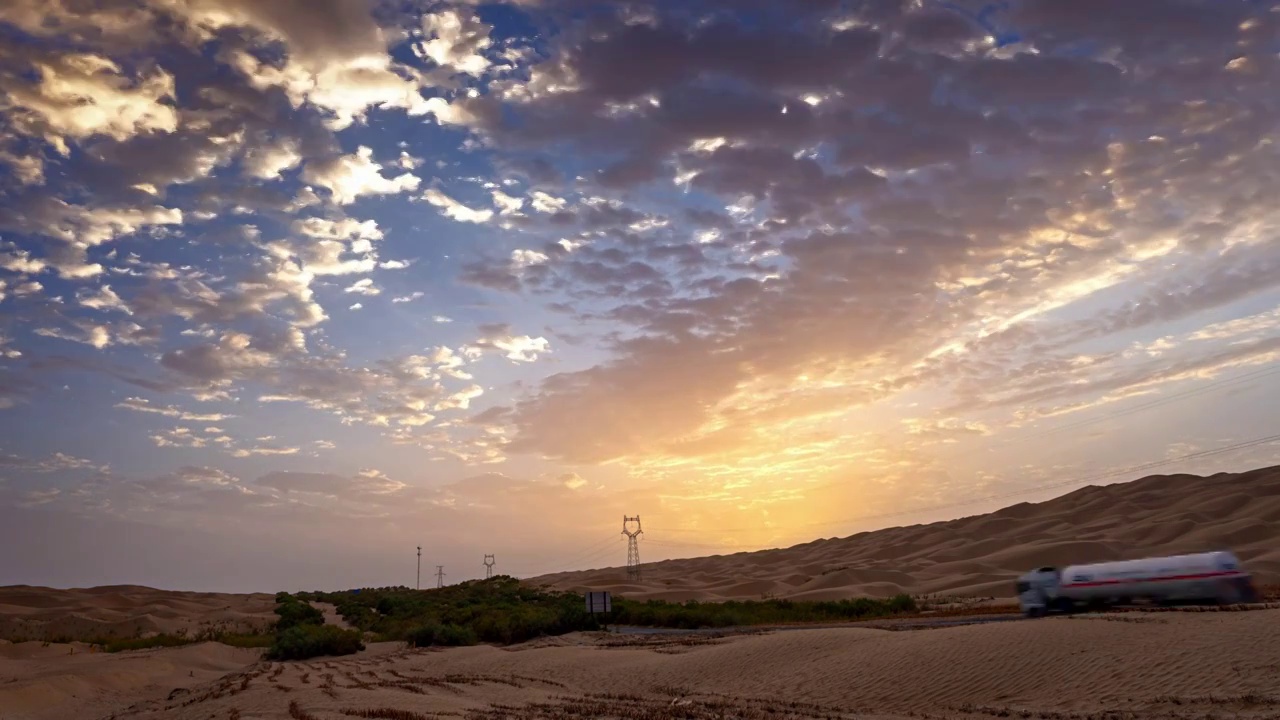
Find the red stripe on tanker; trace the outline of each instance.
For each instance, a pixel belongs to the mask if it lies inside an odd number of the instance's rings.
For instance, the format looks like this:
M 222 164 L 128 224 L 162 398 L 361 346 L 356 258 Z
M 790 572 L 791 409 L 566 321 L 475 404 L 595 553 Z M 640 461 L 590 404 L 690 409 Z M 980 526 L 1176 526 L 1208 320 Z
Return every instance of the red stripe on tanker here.
M 1185 575 L 1128 578 L 1085 582 L 1069 582 L 1063 583 L 1062 587 L 1084 587 L 1136 583 L 1205 579 L 1243 575 L 1238 571 L 1223 571 Z

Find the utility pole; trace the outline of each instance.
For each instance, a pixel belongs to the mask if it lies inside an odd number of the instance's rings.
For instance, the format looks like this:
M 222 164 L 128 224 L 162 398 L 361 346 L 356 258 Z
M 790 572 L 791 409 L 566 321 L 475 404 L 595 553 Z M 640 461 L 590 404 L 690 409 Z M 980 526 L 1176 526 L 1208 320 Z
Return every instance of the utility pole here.
M 436 574 L 437 578 L 437 588 L 443 588 L 443 576 L 444 578 L 443 566 L 438 565 Z
M 415 590 L 420 590 L 421 559 L 421 546 L 417 546 L 417 578 L 415 586 Z
M 484 556 L 485 574 L 485 578 L 489 580 L 492 576 L 492 572 L 495 561 L 495 556 L 491 554 L 487 554 Z
M 638 545 L 638 537 L 642 532 L 639 516 L 629 517 L 624 515 L 624 522 L 622 532 L 628 538 L 627 577 L 631 580 L 640 580 L 640 561 Z M 630 529 L 629 523 L 635 522 L 634 530 Z

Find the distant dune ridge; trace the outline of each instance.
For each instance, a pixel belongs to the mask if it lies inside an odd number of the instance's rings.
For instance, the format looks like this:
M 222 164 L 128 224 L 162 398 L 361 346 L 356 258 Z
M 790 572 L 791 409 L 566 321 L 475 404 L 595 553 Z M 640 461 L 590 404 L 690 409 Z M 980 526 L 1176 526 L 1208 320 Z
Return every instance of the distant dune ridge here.
M 67 638 L 81 640 L 115 637 L 123 638 L 162 633 L 198 633 L 202 627 L 216 626 L 235 633 L 267 629 L 274 620 L 274 594 L 246 594 L 175 592 L 138 586 L 122 585 L 90 588 L 58 589 L 28 586 L 0 586 L 0 638 L 27 639 Z
M 566 590 L 606 590 L 635 599 L 701 600 L 756 599 L 766 596 L 804 600 L 821 600 L 865 596 L 888 596 L 899 593 L 1013 597 L 1013 578 L 1034 567 L 1223 549 L 1234 551 L 1261 584 L 1280 582 L 1280 465 L 1241 473 L 1220 473 L 1206 477 L 1184 474 L 1151 476 L 1125 483 L 1086 487 L 1040 504 L 1020 503 L 989 514 L 923 525 L 890 528 L 836 539 L 822 539 L 788 548 L 643 564 L 641 581 L 629 583 L 623 567 L 545 575 L 526 581 L 530 584 Z

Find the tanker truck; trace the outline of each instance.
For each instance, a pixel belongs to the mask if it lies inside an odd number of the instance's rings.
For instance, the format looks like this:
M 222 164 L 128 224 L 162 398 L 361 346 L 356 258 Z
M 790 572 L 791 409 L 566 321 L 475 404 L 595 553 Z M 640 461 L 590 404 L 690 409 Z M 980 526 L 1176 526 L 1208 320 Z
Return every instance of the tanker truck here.
M 1063 568 L 1041 567 L 1024 574 L 1015 583 L 1021 611 L 1029 617 L 1039 617 L 1053 612 L 1066 613 L 1085 608 L 1094 609 L 1145 601 L 1161 604 L 1200 603 L 1227 604 L 1257 602 L 1258 596 L 1250 574 L 1243 569 L 1235 555 L 1225 550 L 1199 553 L 1067 566 Z

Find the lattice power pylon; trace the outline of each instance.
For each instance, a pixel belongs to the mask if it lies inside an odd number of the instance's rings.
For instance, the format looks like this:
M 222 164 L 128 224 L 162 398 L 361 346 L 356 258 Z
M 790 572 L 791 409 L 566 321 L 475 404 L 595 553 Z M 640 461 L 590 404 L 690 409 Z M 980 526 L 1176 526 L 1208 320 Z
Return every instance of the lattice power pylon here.
M 638 545 L 638 537 L 643 533 L 639 516 L 631 517 L 624 516 L 624 522 L 622 532 L 628 539 L 627 574 L 628 580 L 640 580 L 640 559 Z M 630 523 L 634 523 L 634 530 L 630 528 Z
M 445 574 L 443 571 L 443 566 L 438 565 L 436 574 L 437 578 L 437 588 L 443 588 L 443 579 Z
M 485 578 L 488 579 L 492 577 L 492 573 L 495 562 L 495 557 L 491 554 L 487 554 L 484 556 Z

